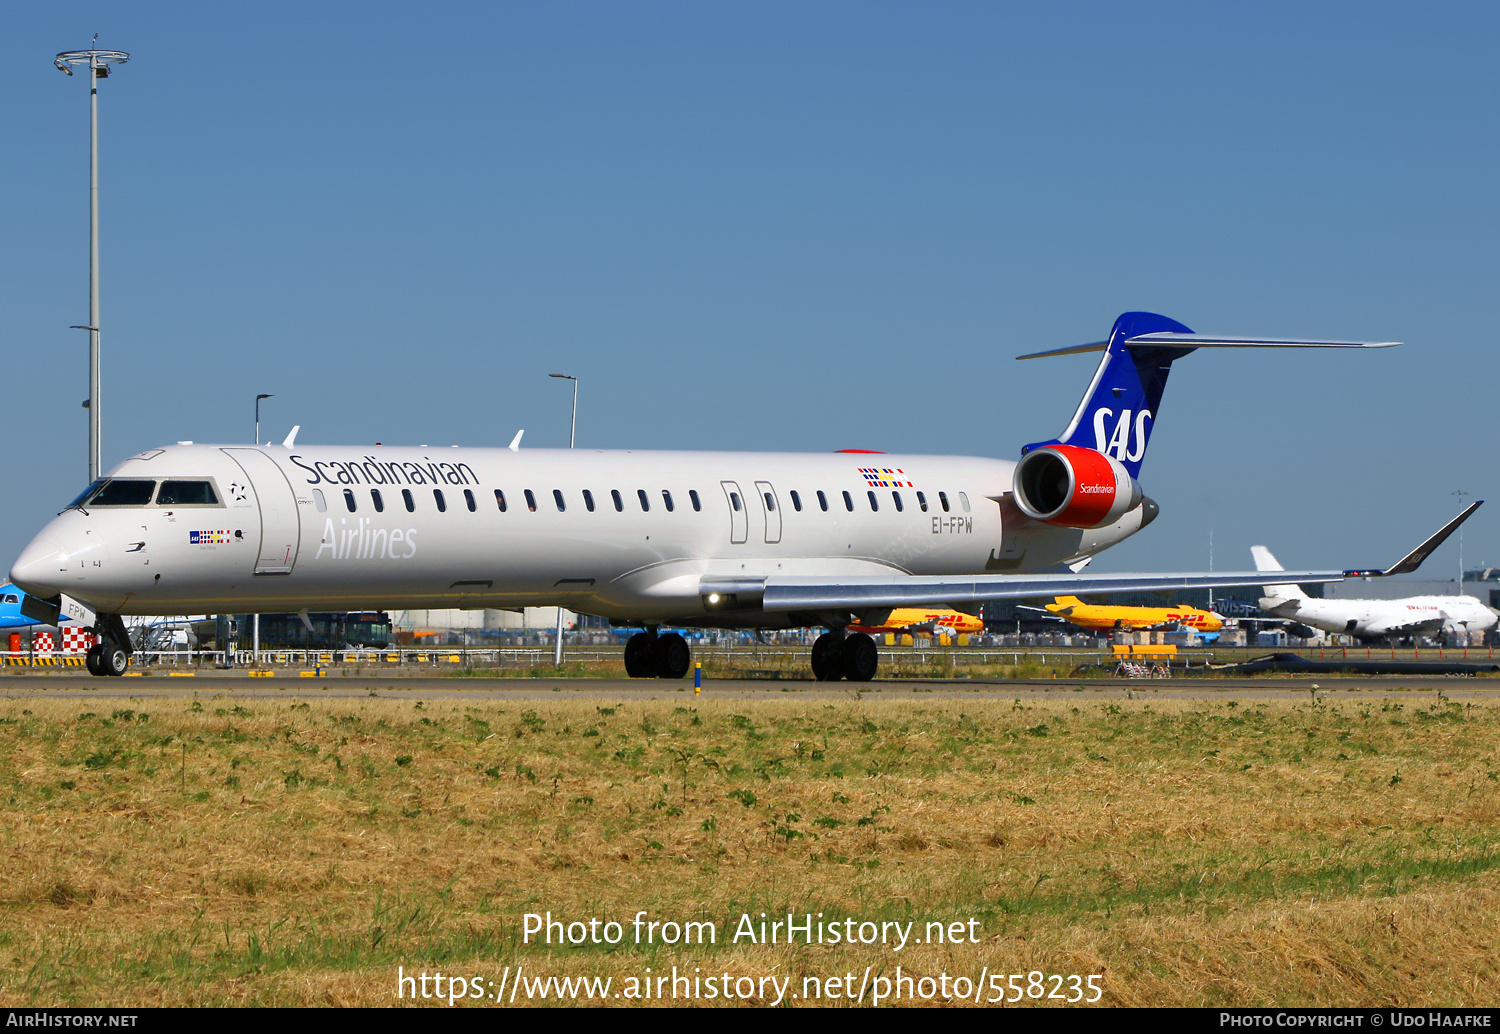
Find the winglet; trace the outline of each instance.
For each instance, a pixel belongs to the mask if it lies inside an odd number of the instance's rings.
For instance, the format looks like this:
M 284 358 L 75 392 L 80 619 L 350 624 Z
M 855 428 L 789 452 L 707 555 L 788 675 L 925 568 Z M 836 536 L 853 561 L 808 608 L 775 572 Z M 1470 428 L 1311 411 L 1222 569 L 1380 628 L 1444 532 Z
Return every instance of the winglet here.
M 289 448 L 294 447 L 295 439 L 300 429 L 300 425 L 294 425 L 290 432 L 284 441 L 282 446 Z
M 1345 577 L 1385 577 L 1393 575 L 1410 573 L 1416 571 L 1424 560 L 1437 548 L 1465 521 L 1484 503 L 1482 499 L 1472 504 L 1456 517 L 1390 568 L 1383 570 L 1348 570 L 1344 572 Z
M 524 429 L 520 429 L 511 442 L 508 447 L 512 452 L 518 452 L 521 440 L 524 433 Z

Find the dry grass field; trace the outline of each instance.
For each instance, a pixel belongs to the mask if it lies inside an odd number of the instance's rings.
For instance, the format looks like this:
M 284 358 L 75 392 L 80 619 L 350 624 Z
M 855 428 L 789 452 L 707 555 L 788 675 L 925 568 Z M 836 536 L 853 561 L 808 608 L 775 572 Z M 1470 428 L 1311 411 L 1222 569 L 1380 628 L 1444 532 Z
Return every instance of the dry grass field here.
M 473 975 L 498 984 L 519 965 L 530 976 L 610 976 L 614 993 L 647 969 L 787 979 L 797 995 L 808 977 L 879 975 L 1101 974 L 1102 1005 L 1493 1005 L 1495 925 L 1500 911 L 1500 708 L 1422 697 L 1295 703 L 1105 703 L 1062 692 L 1044 702 L 891 700 L 717 702 L 705 697 L 623 704 L 568 700 L 533 707 L 391 702 L 238 704 L 225 697 L 142 702 L 118 698 L 0 703 L 0 1005 L 396 1005 L 397 971 Z M 731 943 L 740 915 L 882 922 L 976 922 L 978 943 L 882 945 Z M 522 914 L 548 911 L 561 920 L 651 920 L 716 922 L 716 945 L 521 944 Z

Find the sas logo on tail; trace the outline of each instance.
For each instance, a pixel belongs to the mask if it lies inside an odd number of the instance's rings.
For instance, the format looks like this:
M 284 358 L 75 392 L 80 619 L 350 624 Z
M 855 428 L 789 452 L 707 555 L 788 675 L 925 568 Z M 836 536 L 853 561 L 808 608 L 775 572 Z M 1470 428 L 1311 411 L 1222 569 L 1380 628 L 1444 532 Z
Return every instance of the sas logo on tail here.
M 1100 408 L 1094 411 L 1093 420 L 1097 451 L 1114 456 L 1117 460 L 1140 461 L 1146 450 L 1148 431 L 1147 422 L 1154 419 L 1150 410 L 1144 409 L 1134 413 L 1134 420 L 1132 424 L 1132 409 L 1122 410 L 1111 435 L 1106 428 L 1107 419 L 1114 415 L 1114 411 L 1108 408 Z M 1134 448 L 1130 447 L 1133 427 Z

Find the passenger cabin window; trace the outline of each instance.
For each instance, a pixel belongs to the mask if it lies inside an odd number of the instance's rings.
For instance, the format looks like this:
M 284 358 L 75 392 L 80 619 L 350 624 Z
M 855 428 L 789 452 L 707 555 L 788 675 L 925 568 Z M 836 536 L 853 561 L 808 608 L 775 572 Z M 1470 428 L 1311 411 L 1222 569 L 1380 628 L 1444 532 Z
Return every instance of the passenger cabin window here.
M 868 499 L 872 512 L 878 512 L 878 501 L 875 493 L 872 489 L 867 492 Z
M 384 507 L 382 495 L 379 489 L 372 489 L 371 492 L 373 506 L 376 512 L 383 512 Z
M 325 497 L 320 489 L 313 489 L 312 493 L 317 511 L 321 513 L 328 511 Z
M 439 512 L 446 512 L 446 504 L 442 489 L 434 489 L 433 493 L 436 506 Z
M 587 512 L 595 512 L 595 504 L 594 499 L 590 490 L 584 489 L 582 493 Z
M 353 491 L 349 489 L 344 489 L 343 494 L 347 510 L 352 513 L 356 511 L 356 502 Z
M 415 508 L 413 494 L 409 489 L 402 489 L 402 494 L 405 507 L 408 512 L 414 512 Z
M 970 512 L 970 504 L 967 495 L 963 491 L 958 493 L 960 503 L 965 513 L 966 512 Z
M 623 512 L 623 502 L 621 494 L 618 490 L 611 490 L 611 494 L 614 507 L 617 512 Z
M 928 505 L 924 492 L 918 491 L 916 495 L 921 511 L 926 513 L 928 510 Z
M 794 511 L 799 512 L 802 510 L 802 506 L 799 494 L 796 490 L 790 490 L 790 496 L 794 506 Z
M 770 492 L 764 492 L 763 494 L 764 502 L 767 512 L 771 512 L 776 509 L 773 497 Z
M 730 496 L 732 507 L 735 512 L 738 512 L 742 509 L 739 494 L 731 491 Z
M 950 512 L 950 506 L 946 492 L 939 491 L 939 499 L 943 512 Z
M 471 512 L 475 512 L 477 509 L 476 501 L 472 491 L 465 488 L 464 493 L 467 509 Z
M 86 506 L 145 506 L 150 502 L 156 485 L 155 480 L 127 480 L 113 479 L 104 482 L 101 488 L 82 504 Z
M 495 488 L 494 493 L 498 509 L 501 513 L 506 512 L 507 506 L 503 490 Z
M 675 507 L 669 490 L 663 489 L 662 493 L 665 509 L 669 512 L 673 512 Z
M 537 507 L 534 495 L 531 489 L 526 489 L 523 493 L 529 512 L 536 512 Z
M 701 512 L 701 502 L 698 493 L 694 490 L 689 490 L 689 495 L 692 506 L 695 512 Z
M 552 493 L 558 513 L 565 512 L 565 503 L 563 495 L 560 490 L 554 489 Z
M 893 500 L 895 508 L 898 512 L 903 512 L 904 510 L 903 502 L 898 491 L 893 491 Z
M 162 482 L 156 500 L 158 506 L 218 505 L 219 501 L 210 481 L 190 481 L 168 480 Z
M 854 507 L 850 493 L 846 490 L 842 492 L 843 501 L 846 507 L 846 511 L 853 512 Z
M 643 512 L 649 512 L 650 507 L 649 503 L 649 499 L 644 489 L 638 489 L 637 492 L 640 505 Z
M 825 493 L 821 490 L 817 490 L 816 493 L 820 508 L 823 512 L 827 512 L 829 508 L 828 502 Z

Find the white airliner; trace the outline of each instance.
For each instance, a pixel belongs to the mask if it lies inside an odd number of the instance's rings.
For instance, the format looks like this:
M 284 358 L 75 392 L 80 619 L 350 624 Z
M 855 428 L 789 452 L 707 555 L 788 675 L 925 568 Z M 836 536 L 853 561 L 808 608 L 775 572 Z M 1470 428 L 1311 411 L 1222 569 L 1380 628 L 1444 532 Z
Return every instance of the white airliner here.
M 1380 640 L 1434 635 L 1442 633 L 1483 631 L 1500 624 L 1500 614 L 1472 596 L 1420 596 L 1397 599 L 1312 599 L 1295 583 L 1265 585 L 1259 606 L 1267 613 L 1328 632 L 1352 635 L 1364 640 Z M 1282 566 L 1265 546 L 1252 546 L 1252 556 L 1259 571 L 1281 572 Z M 1473 504 L 1444 531 L 1449 531 L 1480 506 L 1482 501 Z M 1405 573 L 1416 568 L 1414 563 L 1411 567 L 1379 573 Z M 1427 548 L 1426 553 L 1440 543 L 1440 539 Z
M 300 447 L 293 434 L 278 448 L 181 444 L 133 455 L 85 490 L 28 544 L 11 571 L 12 581 L 53 611 L 83 615 L 102 635 L 89 667 L 96 674 L 122 675 L 130 655 L 121 615 L 553 606 L 648 626 L 624 650 L 631 676 L 682 677 L 690 663 L 687 641 L 659 625 L 756 628 L 827 627 L 812 649 L 812 668 L 819 679 L 869 680 L 879 663 L 875 642 L 846 626 L 878 624 L 896 607 L 942 605 L 976 613 L 982 601 L 1098 592 L 1259 585 L 1257 573 L 1079 576 L 1090 557 L 1146 527 L 1159 511 L 1136 481 L 1171 363 L 1200 347 L 1383 347 L 1394 342 L 1332 342 L 1202 335 L 1155 313 L 1125 313 L 1106 341 L 1037 354 L 1105 353 L 1070 424 L 1060 438 L 1027 446 L 1020 461 L 919 455 L 715 453 L 519 449 Z M 1296 573 L 1302 583 L 1337 581 L 1340 571 Z

